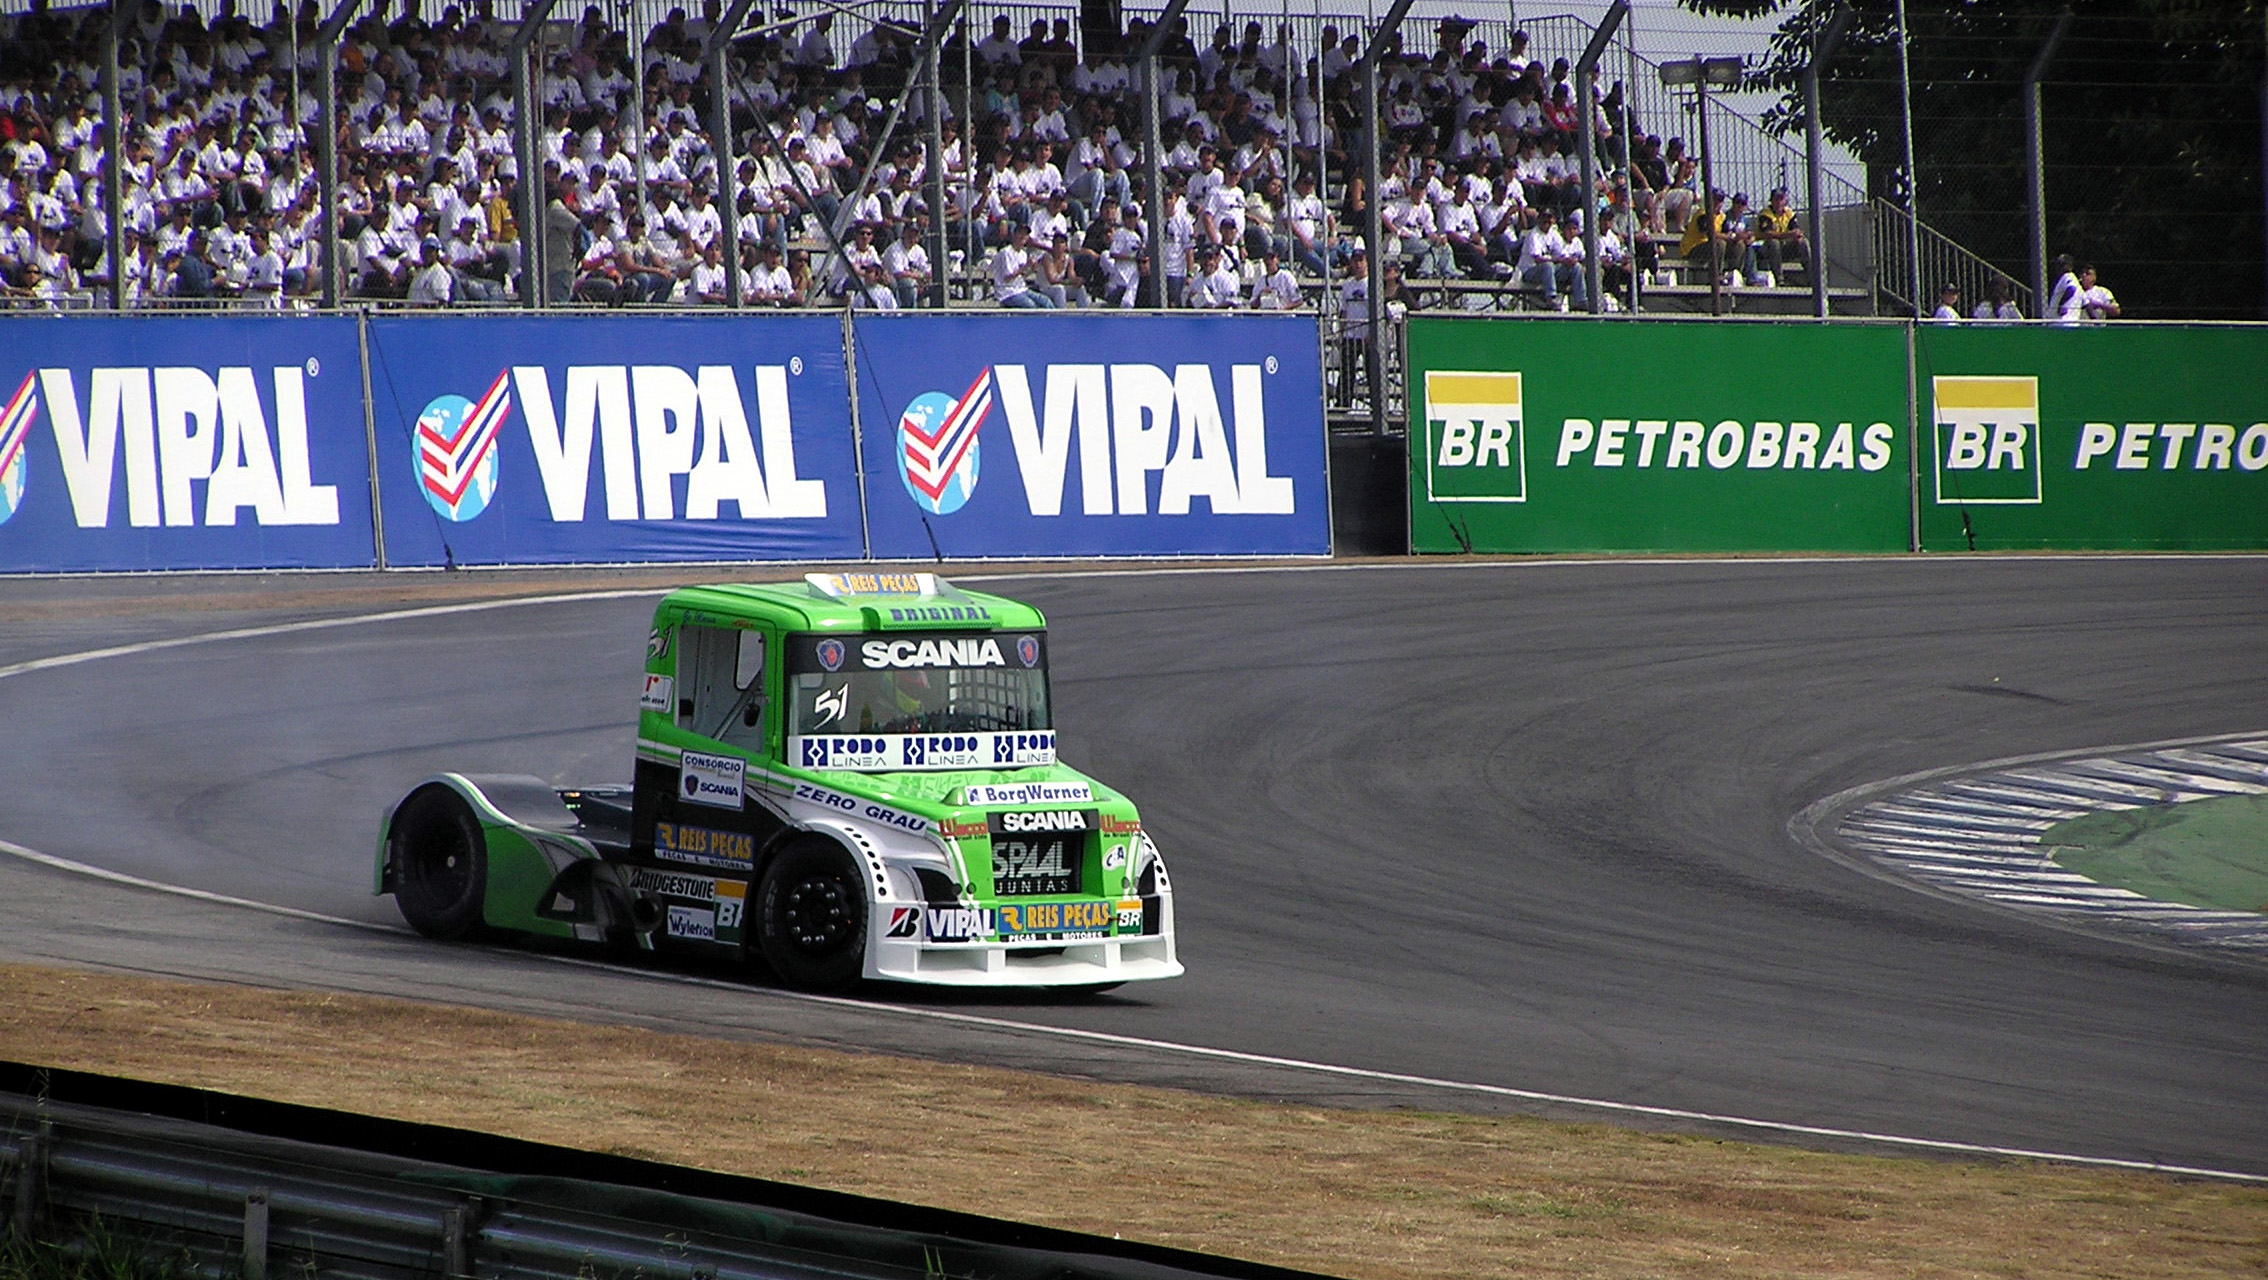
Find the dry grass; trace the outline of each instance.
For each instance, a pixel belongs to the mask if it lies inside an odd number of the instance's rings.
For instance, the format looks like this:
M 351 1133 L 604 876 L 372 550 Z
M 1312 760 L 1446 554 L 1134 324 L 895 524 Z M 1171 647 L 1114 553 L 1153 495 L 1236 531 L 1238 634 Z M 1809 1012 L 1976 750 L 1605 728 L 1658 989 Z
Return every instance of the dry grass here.
M 366 997 L 265 991 L 0 965 L 0 1057 L 454 1126 L 1089 1231 L 1359 1277 L 1553 1276 L 1558 1277 L 2212 1277 L 2268 1275 L 2268 1190 L 2056 1167 L 1863 1158 L 1521 1119 L 1330 1111 L 863 1055 L 726 1042 Z

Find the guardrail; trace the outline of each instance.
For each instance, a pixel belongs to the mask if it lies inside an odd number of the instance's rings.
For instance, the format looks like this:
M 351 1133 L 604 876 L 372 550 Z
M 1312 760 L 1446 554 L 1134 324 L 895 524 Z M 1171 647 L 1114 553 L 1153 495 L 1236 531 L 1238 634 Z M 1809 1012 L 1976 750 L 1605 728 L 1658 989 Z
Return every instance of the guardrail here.
M 1171 1280 L 1200 1277 L 1295 1280 L 1308 1273 L 974 1216 L 447 1130 L 105 1077 L 0 1063 L 0 1187 L 0 1205 L 15 1233 L 68 1242 L 104 1236 L 141 1239 L 203 1273 L 261 1280 L 289 1274 L 340 1280 L 405 1280 L 431 1276 L 508 1280 L 891 1280 L 943 1276 L 1031 1280 Z M 294 1136 L 317 1133 L 331 1140 L 321 1145 Z

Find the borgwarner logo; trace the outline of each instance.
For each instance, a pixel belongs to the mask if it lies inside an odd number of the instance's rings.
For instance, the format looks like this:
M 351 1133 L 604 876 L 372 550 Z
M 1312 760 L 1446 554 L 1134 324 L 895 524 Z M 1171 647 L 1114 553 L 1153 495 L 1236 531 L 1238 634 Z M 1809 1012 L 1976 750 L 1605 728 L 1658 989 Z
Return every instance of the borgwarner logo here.
M 477 405 L 454 393 L 437 397 L 424 407 L 416 422 L 416 465 L 422 493 L 435 512 L 454 523 L 469 520 L 484 512 L 496 489 L 498 473 L 497 437 L 510 412 L 509 374 L 501 371 Z
M 1295 515 L 1294 481 L 1267 472 L 1266 387 L 1281 365 L 1270 355 L 1262 363 L 1229 365 L 1225 398 L 1212 365 L 1070 364 L 1041 366 L 1037 386 L 1028 365 L 1002 363 L 983 370 L 957 399 L 941 391 L 926 391 L 909 402 L 898 420 L 897 470 L 911 499 L 926 514 L 949 515 L 969 503 L 979 479 L 979 432 L 996 400 L 1001 409 L 1029 514 L 1048 518 L 1063 514 L 1067 479 L 1077 476 L 1079 513 L 1086 515 L 1150 515 L 1175 516 L 1190 514 L 1197 499 L 1214 515 Z M 1075 446 L 1080 465 L 1069 466 Z

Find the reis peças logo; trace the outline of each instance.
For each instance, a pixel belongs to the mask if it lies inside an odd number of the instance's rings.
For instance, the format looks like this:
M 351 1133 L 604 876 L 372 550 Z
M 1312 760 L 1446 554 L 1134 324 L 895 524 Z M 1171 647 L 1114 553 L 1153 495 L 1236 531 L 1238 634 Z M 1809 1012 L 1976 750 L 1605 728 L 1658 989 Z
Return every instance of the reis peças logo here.
M 6 523 L 20 506 L 24 495 L 27 440 L 39 406 L 35 386 L 36 373 L 27 373 L 23 382 L 0 410 L 0 524 Z
M 420 488 L 429 505 L 444 518 L 457 523 L 475 518 L 486 509 L 496 490 L 499 469 L 497 439 L 512 406 L 509 372 L 500 372 L 477 405 L 454 393 L 437 397 L 424 407 L 416 422 L 416 459 Z
M 897 465 L 900 478 L 916 504 L 929 513 L 943 515 L 958 511 L 970 498 L 979 478 L 979 430 L 992 404 L 992 370 L 984 369 L 957 401 L 941 392 L 925 392 L 914 399 L 901 414 L 897 435 Z

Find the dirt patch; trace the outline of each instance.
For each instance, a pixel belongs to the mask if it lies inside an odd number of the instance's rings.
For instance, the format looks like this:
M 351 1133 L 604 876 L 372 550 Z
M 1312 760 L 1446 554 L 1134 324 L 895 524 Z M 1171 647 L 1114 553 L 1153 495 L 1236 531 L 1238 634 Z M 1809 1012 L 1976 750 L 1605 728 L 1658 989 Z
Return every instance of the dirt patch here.
M 1866 1158 L 1515 1118 L 1330 1111 L 869 1055 L 735 1043 L 360 996 L 272 991 L 0 965 L 0 1057 L 470 1129 L 1153 1242 L 1355 1277 L 1719 1277 L 2215 1277 L 2268 1274 L 2268 1190 L 2053 1166 Z

